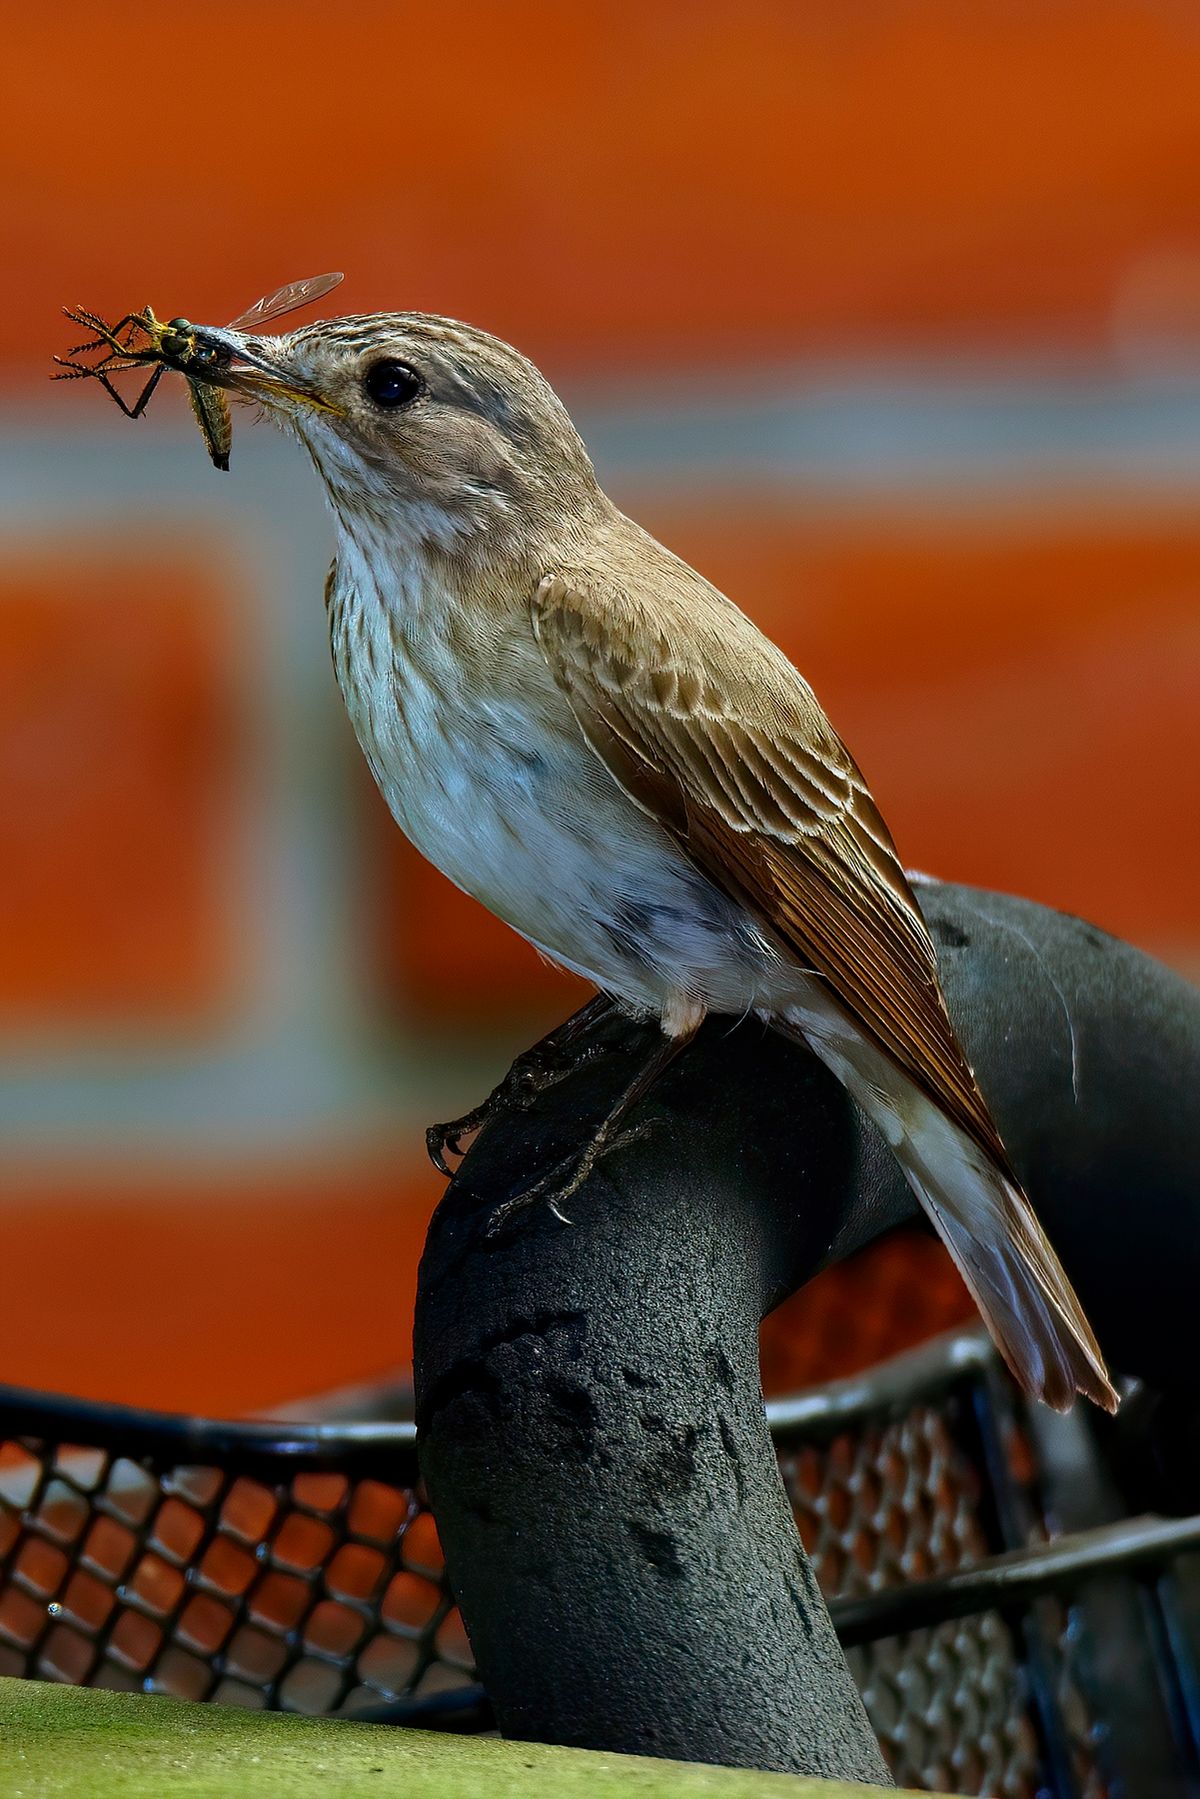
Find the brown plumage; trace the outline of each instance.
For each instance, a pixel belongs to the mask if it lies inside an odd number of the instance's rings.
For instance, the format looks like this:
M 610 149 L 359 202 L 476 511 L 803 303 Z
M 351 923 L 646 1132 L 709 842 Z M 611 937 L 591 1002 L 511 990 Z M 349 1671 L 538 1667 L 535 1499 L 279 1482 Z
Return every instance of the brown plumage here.
M 396 819 L 433 862 L 551 956 L 591 978 L 632 1012 L 657 1016 L 667 1039 L 654 1067 L 693 1033 L 707 1012 L 754 1013 L 808 1043 L 876 1122 L 967 1281 L 995 1340 L 1027 1390 L 1062 1408 L 1080 1390 L 1110 1409 L 1117 1403 L 1089 1325 L 1016 1177 L 945 1008 L 932 944 L 889 835 L 858 768 L 795 667 L 728 599 L 619 512 L 603 492 L 566 411 L 539 373 L 509 346 L 459 323 L 415 313 L 329 321 L 276 339 L 224 330 L 199 334 L 222 353 L 212 379 L 260 401 L 302 439 L 326 485 L 339 530 L 328 608 L 337 675 L 360 742 Z M 546 1197 L 573 1192 L 607 1138 L 603 1131 L 565 1182 Z M 629 1104 L 644 1090 L 649 1073 L 626 1090 Z
M 1089 1323 L 1019 1184 L 948 1014 L 937 971 L 936 954 L 893 844 L 857 766 L 799 674 L 739 611 L 708 587 L 656 581 L 653 615 L 628 591 L 575 569 L 545 578 L 532 608 L 536 635 L 588 741 L 629 795 L 655 817 L 714 883 L 745 906 L 800 963 L 822 977 L 872 1042 L 971 1138 L 1002 1177 L 1003 1229 L 1047 1304 L 1050 1326 L 1061 1325 L 1066 1356 L 1051 1356 L 1040 1395 L 1061 1409 L 1079 1389 L 1111 1411 L 1117 1402 Z M 1025 1314 L 1015 1316 L 961 1237 L 921 1193 L 1011 1367 L 1028 1379 Z
M 721 888 L 743 902 L 808 968 L 825 977 L 876 1042 L 999 1161 L 1005 1153 L 953 1029 L 939 987 L 935 952 L 892 843 L 859 770 L 796 670 L 738 611 L 704 588 L 686 596 L 657 581 L 653 619 L 622 590 L 578 571 L 547 577 L 534 597 L 534 630 L 588 740 L 623 786 L 652 813 Z

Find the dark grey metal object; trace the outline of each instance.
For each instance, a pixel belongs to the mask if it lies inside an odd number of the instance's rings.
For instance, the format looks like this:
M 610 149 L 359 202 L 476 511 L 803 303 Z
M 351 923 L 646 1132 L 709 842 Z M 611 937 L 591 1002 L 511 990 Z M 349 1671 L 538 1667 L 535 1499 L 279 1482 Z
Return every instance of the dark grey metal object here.
M 980 1332 L 943 1338 L 859 1376 L 766 1407 L 786 1493 L 882 1749 L 901 1784 L 923 1790 L 981 1792 L 1010 1799 L 1093 1799 L 1098 1790 L 1175 1798 L 1200 1786 L 1200 1634 L 1196 1631 L 1200 1521 L 1104 1523 L 1129 1508 L 1121 1472 L 1133 1463 L 1135 1428 L 1114 1465 L 1111 1420 L 1081 1411 L 1065 1418 L 1017 1404 Z M 0 1386 L 0 1672 L 367 1718 L 446 1729 L 481 1730 L 495 1721 L 445 1584 L 440 1550 L 419 1490 L 412 1425 L 243 1424 L 148 1413 Z
M 815 1059 L 755 1025 L 713 1020 L 640 1112 L 649 1129 L 606 1162 L 572 1203 L 573 1228 L 535 1210 L 499 1241 L 485 1237 L 487 1210 L 559 1157 L 620 1086 L 637 1025 L 606 1026 L 613 1053 L 484 1133 L 440 1207 L 429 1235 L 418 1297 L 415 1380 L 423 1466 L 479 1668 L 505 1735 L 855 1778 L 879 1778 L 878 1756 L 786 1508 L 758 1394 L 757 1331 L 761 1316 L 821 1267 L 914 1213 L 910 1195 L 882 1142 Z M 1194 1383 L 1191 1337 L 1199 1267 L 1200 999 L 1170 972 L 1081 921 L 1003 896 L 923 882 L 918 893 L 939 949 L 949 1003 L 1006 1139 L 1115 1367 L 1164 1388 Z

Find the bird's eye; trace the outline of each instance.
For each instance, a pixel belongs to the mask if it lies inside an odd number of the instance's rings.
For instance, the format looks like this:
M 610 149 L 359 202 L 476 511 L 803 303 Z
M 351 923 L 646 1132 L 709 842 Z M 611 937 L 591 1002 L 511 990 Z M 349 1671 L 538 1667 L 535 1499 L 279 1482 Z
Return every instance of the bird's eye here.
M 423 383 L 419 375 L 405 363 L 394 359 L 383 359 L 373 364 L 367 371 L 363 379 L 364 392 L 374 405 L 386 409 L 395 409 L 410 403 L 422 391 Z

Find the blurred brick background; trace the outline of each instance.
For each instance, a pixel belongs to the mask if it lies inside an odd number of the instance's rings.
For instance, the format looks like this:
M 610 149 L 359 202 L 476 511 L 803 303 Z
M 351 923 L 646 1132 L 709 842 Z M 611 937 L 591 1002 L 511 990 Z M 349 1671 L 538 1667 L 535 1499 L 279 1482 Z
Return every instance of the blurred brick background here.
M 93 389 L 45 386 L 48 353 L 72 341 L 62 302 L 223 320 L 287 278 L 341 266 L 340 308 L 430 307 L 506 334 L 539 360 L 573 406 L 613 494 L 729 592 L 796 656 L 864 765 L 910 864 L 1079 911 L 1192 972 L 1200 965 L 1197 719 L 1200 624 L 1200 16 L 1181 0 L 1038 7 L 929 0 L 591 7 L 451 4 L 416 15 L 364 0 L 348 20 L 314 4 L 194 9 L 168 50 L 69 1 L 6 21 L 0 559 L 0 1078 L 1 1378 L 162 1405 L 222 1410 L 264 1406 L 405 1361 L 419 1243 L 440 1187 L 419 1151 L 421 1125 L 477 1098 L 520 1044 L 570 1007 L 577 991 L 415 859 L 362 772 L 330 675 L 319 596 L 331 538 L 311 472 L 280 440 L 240 424 L 229 478 L 209 470 L 180 395 L 163 393 L 135 429 Z M 883 1251 L 790 1306 L 768 1341 L 769 1381 L 825 1377 L 952 1320 L 962 1305 L 934 1250 L 918 1242 Z

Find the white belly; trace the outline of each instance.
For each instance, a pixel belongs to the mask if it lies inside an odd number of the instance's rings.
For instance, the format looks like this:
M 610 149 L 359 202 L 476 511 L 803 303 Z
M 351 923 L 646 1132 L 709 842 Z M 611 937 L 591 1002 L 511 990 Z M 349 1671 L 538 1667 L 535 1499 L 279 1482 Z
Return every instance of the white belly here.
M 549 955 L 640 1011 L 662 1012 L 687 995 L 718 1011 L 739 1012 L 765 1000 L 771 960 L 742 913 L 696 870 L 664 832 L 627 797 L 588 746 L 528 627 L 494 644 L 483 665 L 488 674 L 469 677 L 452 645 L 449 610 L 423 595 L 421 605 L 398 614 L 343 588 L 331 598 L 331 632 L 336 672 L 356 734 L 391 812 L 412 842 L 443 873 Z

